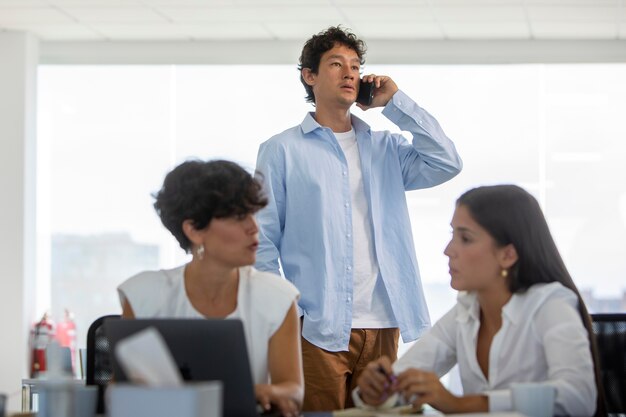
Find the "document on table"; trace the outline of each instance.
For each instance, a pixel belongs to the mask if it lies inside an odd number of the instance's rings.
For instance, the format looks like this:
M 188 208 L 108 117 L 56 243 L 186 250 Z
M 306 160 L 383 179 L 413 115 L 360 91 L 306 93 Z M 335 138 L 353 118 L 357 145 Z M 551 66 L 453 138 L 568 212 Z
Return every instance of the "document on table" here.
M 423 410 L 413 410 L 412 405 L 403 405 L 389 408 L 379 409 L 368 409 L 355 407 L 342 410 L 333 411 L 333 417 L 377 417 L 394 416 L 412 414 L 421 414 Z

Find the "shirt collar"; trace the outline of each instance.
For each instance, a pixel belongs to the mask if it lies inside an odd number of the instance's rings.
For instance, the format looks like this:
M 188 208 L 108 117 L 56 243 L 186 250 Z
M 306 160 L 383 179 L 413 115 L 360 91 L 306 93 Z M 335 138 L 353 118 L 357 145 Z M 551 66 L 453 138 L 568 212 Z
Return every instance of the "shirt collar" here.
M 557 282 L 547 283 L 535 284 L 529 288 L 526 292 L 518 293 L 514 293 L 511 298 L 504 306 L 502 310 L 502 316 L 513 324 L 517 324 L 531 316 L 543 305 L 548 298 L 557 296 L 565 298 L 573 305 L 577 306 L 577 300 L 576 296 L 573 292 Z M 457 297 L 458 308 L 457 321 L 461 322 L 476 321 L 480 320 L 480 309 L 476 294 L 472 292 L 468 292 L 460 291 Z
M 548 299 L 555 298 L 563 298 L 573 306 L 577 307 L 578 303 L 578 299 L 575 293 L 558 282 L 552 282 L 548 283 L 542 283 L 534 284 L 524 292 L 517 293 L 513 294 L 510 300 L 503 308 L 503 316 L 515 325 L 533 316 L 538 309 L 547 302 Z
M 459 310 L 457 316 L 457 321 L 461 322 L 476 321 L 480 321 L 480 308 L 476 294 L 473 292 L 459 292 L 457 299 L 459 306 Z M 511 298 L 504 306 L 502 310 L 502 316 L 507 318 L 511 323 L 516 324 L 521 320 L 525 309 L 523 301 L 519 294 L 513 294 Z
M 302 131 L 305 135 L 321 127 L 317 122 L 314 117 L 314 113 L 312 112 L 308 112 L 305 117 L 300 126 L 301 126 Z
M 314 131 L 317 129 L 322 129 L 323 127 L 315 120 L 314 116 L 314 112 L 308 112 L 305 117 L 300 126 L 302 131 L 305 135 Z M 365 122 L 359 118 L 351 114 L 351 119 L 352 125 L 357 135 L 361 132 L 370 132 L 370 126 Z
M 518 324 L 522 318 L 522 315 L 527 306 L 525 306 L 521 295 L 514 293 L 511 298 L 504 306 L 502 310 L 502 314 L 503 318 L 507 318 L 510 322 L 514 324 Z
M 479 304 L 475 293 L 472 292 L 460 291 L 457 296 L 458 311 L 457 316 L 457 321 L 460 322 L 465 323 L 471 320 L 474 321 L 479 321 Z

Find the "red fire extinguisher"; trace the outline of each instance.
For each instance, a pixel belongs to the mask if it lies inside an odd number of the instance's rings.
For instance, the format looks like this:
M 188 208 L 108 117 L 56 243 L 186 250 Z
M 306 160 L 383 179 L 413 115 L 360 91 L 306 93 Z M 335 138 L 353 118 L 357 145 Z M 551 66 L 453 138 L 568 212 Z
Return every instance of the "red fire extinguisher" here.
M 54 324 L 46 311 L 41 320 L 34 324 L 31 333 L 31 365 L 30 378 L 37 378 L 40 374 L 46 370 L 46 348 L 48 344 L 54 336 Z
M 66 347 L 70 349 L 72 362 L 72 370 L 74 371 L 75 358 L 76 346 L 76 327 L 73 314 L 67 309 L 65 308 L 64 319 L 57 324 L 56 329 L 56 339 L 61 347 Z

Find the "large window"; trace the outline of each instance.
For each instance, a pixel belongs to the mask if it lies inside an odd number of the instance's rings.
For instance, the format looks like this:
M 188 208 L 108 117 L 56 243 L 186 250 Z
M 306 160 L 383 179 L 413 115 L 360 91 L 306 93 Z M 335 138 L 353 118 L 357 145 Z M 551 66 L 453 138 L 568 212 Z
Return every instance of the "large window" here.
M 274 134 L 299 123 L 311 106 L 306 104 L 295 66 L 41 66 L 39 74 L 39 177 L 40 283 L 49 282 L 49 305 L 40 305 L 39 310 L 50 309 L 58 318 L 65 307 L 76 313 L 81 346 L 88 324 L 98 316 L 120 311 L 115 286 L 142 269 L 173 267 L 187 258 L 153 213 L 151 193 L 158 189 L 167 170 L 191 156 L 204 159 L 225 158 L 236 161 L 253 171 L 259 144 Z M 516 183 L 526 188 L 540 200 L 564 260 L 592 310 L 626 311 L 626 240 L 626 165 L 622 160 L 626 152 L 626 129 L 622 115 L 626 114 L 626 65 L 592 65 L 422 66 L 369 66 L 365 72 L 391 75 L 399 86 L 438 119 L 461 153 L 465 166 L 460 176 L 437 188 L 408 193 L 414 239 L 432 318 L 437 319 L 454 303 L 455 293 L 449 287 L 447 259 L 442 252 L 450 236 L 449 224 L 456 198 L 467 189 L 481 184 Z M 378 129 L 399 130 L 376 110 L 365 112 L 355 108 L 354 113 Z

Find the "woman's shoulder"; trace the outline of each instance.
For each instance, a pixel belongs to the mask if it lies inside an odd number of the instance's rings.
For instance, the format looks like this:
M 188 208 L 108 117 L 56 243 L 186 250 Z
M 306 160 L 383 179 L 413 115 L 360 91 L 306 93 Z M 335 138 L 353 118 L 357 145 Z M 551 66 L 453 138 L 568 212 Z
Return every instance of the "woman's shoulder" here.
M 273 296 L 274 297 L 278 294 L 283 294 L 292 300 L 299 298 L 299 292 L 293 284 L 287 280 L 275 274 L 268 272 L 260 271 L 251 266 L 244 269 L 244 274 L 248 280 L 248 284 L 253 292 L 263 295 Z
M 575 292 L 558 282 L 552 282 L 550 283 L 541 283 L 533 285 L 528 289 L 524 295 L 525 301 L 529 308 L 535 307 L 534 310 L 538 309 L 547 304 L 555 302 L 567 304 L 573 307 L 577 307 L 578 303 L 578 298 Z
M 575 323 L 577 326 L 582 323 L 580 315 L 578 311 L 578 296 L 570 289 L 558 282 L 534 284 L 523 294 L 520 297 L 519 315 L 531 320 L 529 321 L 537 328 L 546 330 L 569 323 Z
M 119 289 L 124 292 L 138 290 L 154 292 L 155 291 L 160 291 L 165 288 L 173 286 L 181 282 L 184 271 L 184 265 L 172 269 L 150 270 L 140 272 L 130 277 L 119 286 Z
M 184 266 L 172 269 L 151 271 L 143 271 L 131 277 L 118 286 L 118 293 L 122 303 L 127 302 L 129 303 L 136 317 L 155 317 L 163 306 L 171 300 L 173 295 L 183 282 Z
M 288 311 L 299 298 L 299 293 L 295 286 L 281 277 L 271 273 L 259 271 L 250 266 L 240 269 L 240 282 L 238 300 L 241 304 L 239 306 L 243 320 L 248 322 L 264 337 L 269 337 L 274 334 L 283 322 Z

